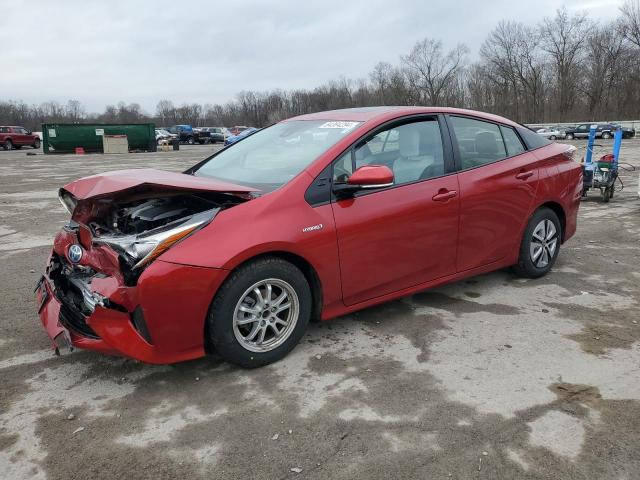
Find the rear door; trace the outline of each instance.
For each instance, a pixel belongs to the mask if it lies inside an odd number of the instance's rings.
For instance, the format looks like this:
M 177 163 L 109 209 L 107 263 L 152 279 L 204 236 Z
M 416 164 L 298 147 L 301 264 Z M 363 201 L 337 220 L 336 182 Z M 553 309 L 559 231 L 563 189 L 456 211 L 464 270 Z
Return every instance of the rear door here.
M 457 177 L 454 170 L 450 146 L 437 117 L 432 116 L 390 125 L 360 142 L 333 163 L 333 182 L 344 182 L 357 166 L 386 164 L 393 170 L 395 178 L 394 186 L 371 191 L 361 191 L 353 198 L 333 200 L 332 206 L 338 240 L 344 304 L 351 305 L 455 273 L 459 205 Z
M 498 262 L 514 251 L 520 241 L 522 227 L 526 223 L 535 198 L 538 182 L 540 161 L 531 152 L 527 152 L 521 139 L 513 128 L 471 117 L 449 116 L 448 120 L 453 139 L 460 189 L 460 228 L 457 261 L 458 272 Z
M 26 129 L 21 127 L 20 129 L 19 127 L 21 145 L 30 145 L 34 142 L 33 141 L 32 137 Z

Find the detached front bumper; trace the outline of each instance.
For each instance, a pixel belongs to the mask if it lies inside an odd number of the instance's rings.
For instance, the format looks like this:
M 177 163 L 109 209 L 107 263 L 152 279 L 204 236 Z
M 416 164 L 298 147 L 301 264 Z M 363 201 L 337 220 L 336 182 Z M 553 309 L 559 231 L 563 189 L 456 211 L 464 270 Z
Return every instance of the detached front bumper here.
M 64 230 L 58 234 L 44 274 L 36 288 L 36 298 L 40 319 L 57 352 L 74 347 L 129 357 L 148 363 L 165 364 L 198 358 L 205 354 L 204 338 L 206 317 L 211 300 L 227 274 L 227 270 L 189 266 L 156 260 L 146 268 L 133 286 L 128 286 L 123 275 L 118 270 L 117 255 L 108 247 L 83 244 L 85 252 L 80 262 L 73 264 L 66 257 L 69 247 L 79 243 L 75 232 Z

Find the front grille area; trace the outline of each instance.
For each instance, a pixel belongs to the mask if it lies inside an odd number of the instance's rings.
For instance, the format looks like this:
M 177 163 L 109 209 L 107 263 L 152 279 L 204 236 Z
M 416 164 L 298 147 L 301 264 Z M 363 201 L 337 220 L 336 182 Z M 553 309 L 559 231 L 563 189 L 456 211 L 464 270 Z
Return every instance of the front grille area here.
M 86 315 L 90 313 L 84 301 L 82 293 L 78 287 L 69 281 L 68 275 L 87 276 L 91 274 L 83 273 L 74 273 L 61 257 L 54 255 L 47 271 L 50 278 L 53 284 L 53 291 L 56 298 L 60 301 L 61 305 L 59 319 L 60 323 L 68 329 L 80 335 L 90 338 L 98 339 L 100 337 L 96 333 L 86 322 Z
M 68 329 L 88 338 L 98 339 L 99 337 L 91 327 L 86 322 L 86 317 L 75 309 L 76 308 L 66 305 L 62 299 L 62 303 L 60 310 L 59 319 L 60 323 Z

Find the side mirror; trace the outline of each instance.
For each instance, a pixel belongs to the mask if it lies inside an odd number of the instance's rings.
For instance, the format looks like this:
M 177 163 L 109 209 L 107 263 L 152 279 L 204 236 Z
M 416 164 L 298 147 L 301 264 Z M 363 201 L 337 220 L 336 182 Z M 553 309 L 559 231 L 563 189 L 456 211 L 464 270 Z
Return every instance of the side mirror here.
M 346 183 L 334 184 L 333 189 L 334 193 L 339 196 L 348 196 L 352 195 L 357 191 L 364 189 L 374 189 L 392 186 L 394 182 L 394 175 L 391 169 L 386 166 L 380 165 L 367 165 L 359 168 L 349 177 Z

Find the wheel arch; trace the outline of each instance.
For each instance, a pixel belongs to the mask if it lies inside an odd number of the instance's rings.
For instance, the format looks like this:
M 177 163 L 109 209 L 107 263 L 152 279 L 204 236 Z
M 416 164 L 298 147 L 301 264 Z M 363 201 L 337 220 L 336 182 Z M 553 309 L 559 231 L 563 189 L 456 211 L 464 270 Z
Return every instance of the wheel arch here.
M 312 303 L 311 322 L 320 321 L 323 304 L 323 299 L 322 286 L 319 275 L 311 263 L 305 258 L 298 254 L 284 250 L 274 250 L 261 252 L 244 259 L 228 271 L 227 278 L 235 271 L 247 264 L 263 258 L 271 257 L 272 258 L 279 258 L 292 264 L 301 270 L 307 281 L 311 290 L 312 298 Z M 204 337 L 205 341 L 205 348 L 209 353 L 212 348 L 207 339 L 209 338 L 208 325 L 209 322 L 205 321 Z M 214 294 L 211 303 L 216 298 Z
M 554 212 L 557 215 L 561 225 L 562 233 L 561 239 L 561 243 L 564 243 L 565 239 L 566 221 L 566 214 L 561 204 L 557 202 L 553 201 L 548 201 L 538 206 L 532 213 L 531 216 L 537 211 L 542 208 L 548 208 Z

